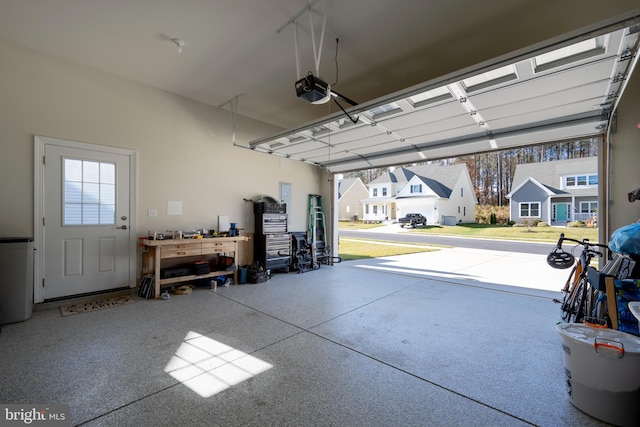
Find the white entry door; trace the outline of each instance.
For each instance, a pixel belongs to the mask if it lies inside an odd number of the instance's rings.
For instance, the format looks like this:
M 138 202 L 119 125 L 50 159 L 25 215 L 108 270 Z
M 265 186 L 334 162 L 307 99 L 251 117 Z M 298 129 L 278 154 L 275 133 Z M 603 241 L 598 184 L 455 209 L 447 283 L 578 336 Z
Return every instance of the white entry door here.
M 43 176 L 43 206 L 42 248 L 43 278 L 40 301 L 131 286 L 133 249 L 131 244 L 130 181 L 130 156 L 120 153 L 46 143 L 44 147 Z

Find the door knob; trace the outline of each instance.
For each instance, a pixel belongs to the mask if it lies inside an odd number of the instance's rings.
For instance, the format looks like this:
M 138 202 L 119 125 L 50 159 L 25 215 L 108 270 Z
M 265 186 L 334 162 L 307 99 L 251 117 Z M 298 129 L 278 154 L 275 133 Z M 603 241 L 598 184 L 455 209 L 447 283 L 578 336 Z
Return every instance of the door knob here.
M 120 226 L 122 227 L 117 227 L 117 229 L 121 229 L 126 230 L 127 228 L 127 226 L 125 225 Z

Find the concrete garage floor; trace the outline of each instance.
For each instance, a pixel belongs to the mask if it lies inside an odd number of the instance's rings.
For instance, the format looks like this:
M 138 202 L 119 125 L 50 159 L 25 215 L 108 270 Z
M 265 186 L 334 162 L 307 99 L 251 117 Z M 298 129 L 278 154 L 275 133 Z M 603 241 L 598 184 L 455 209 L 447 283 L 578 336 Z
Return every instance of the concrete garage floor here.
M 565 389 L 561 342 L 555 328 L 560 308 L 552 302 L 568 271 L 551 270 L 544 261 L 544 256 L 462 249 L 445 249 L 436 252 L 348 262 L 301 274 L 274 274 L 267 283 L 195 291 L 187 296 L 173 296 L 169 301 L 151 300 L 65 317 L 56 309 L 37 310 L 29 321 L 4 326 L 0 335 L 0 403 L 70 404 L 71 425 L 106 426 L 295 426 L 322 425 L 345 426 L 605 426 L 571 406 Z

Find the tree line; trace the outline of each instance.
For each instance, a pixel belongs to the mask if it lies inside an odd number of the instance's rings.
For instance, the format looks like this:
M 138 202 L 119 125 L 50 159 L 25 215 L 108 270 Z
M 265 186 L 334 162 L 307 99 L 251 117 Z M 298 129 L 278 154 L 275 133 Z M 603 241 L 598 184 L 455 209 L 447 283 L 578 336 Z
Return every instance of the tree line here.
M 425 163 L 434 164 L 449 165 L 466 163 L 478 201 L 480 206 L 501 206 L 508 205 L 508 200 L 505 196 L 510 193 L 516 166 L 522 164 L 598 156 L 598 139 L 592 138 L 590 139 L 571 141 L 517 148 L 507 150 L 476 154 L 459 157 L 427 162 Z M 345 178 L 352 178 L 359 177 L 365 185 L 374 180 L 390 169 L 388 168 L 377 168 L 343 174 Z M 399 165 L 397 166 L 415 166 L 421 163 L 415 163 L 410 165 Z

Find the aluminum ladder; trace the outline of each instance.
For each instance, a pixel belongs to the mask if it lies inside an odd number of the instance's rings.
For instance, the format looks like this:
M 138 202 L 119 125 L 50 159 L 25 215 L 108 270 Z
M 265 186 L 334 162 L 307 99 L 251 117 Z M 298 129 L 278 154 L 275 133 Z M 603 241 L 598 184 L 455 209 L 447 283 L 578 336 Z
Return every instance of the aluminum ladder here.
M 309 194 L 308 238 L 311 250 L 312 266 L 315 269 L 319 268 L 321 263 L 326 263 L 326 250 L 327 246 L 326 241 L 326 230 L 324 214 L 322 210 L 322 200 L 321 195 Z

